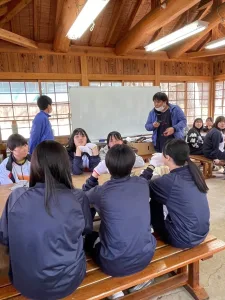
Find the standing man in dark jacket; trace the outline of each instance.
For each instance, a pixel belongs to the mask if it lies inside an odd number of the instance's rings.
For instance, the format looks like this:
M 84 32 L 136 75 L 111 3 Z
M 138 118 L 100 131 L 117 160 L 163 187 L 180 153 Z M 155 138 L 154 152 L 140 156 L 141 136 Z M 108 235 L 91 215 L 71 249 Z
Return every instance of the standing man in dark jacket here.
M 33 121 L 30 137 L 29 142 L 29 152 L 31 155 L 37 145 L 46 140 L 54 140 L 54 137 L 51 125 L 49 121 L 50 114 L 52 111 L 52 99 L 49 97 L 45 95 L 38 97 L 37 103 L 38 107 L 39 107 L 40 111 L 35 117 Z
M 163 147 L 166 142 L 171 139 L 175 138 L 184 139 L 184 130 L 187 124 L 187 121 L 183 111 L 179 106 L 170 104 L 168 98 L 166 94 L 161 92 L 158 92 L 153 96 L 154 108 L 149 114 L 147 121 L 145 125 L 146 130 L 154 132 L 152 138 L 155 149 L 158 152 L 162 152 Z

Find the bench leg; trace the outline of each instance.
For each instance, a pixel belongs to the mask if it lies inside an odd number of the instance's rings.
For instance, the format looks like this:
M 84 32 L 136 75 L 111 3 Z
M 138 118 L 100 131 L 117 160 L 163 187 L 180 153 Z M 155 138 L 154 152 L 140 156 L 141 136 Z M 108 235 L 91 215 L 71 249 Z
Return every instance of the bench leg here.
M 208 164 L 204 162 L 203 163 L 203 172 L 204 178 L 206 178 L 207 180 L 208 176 Z
M 188 285 L 185 286 L 186 290 L 190 293 L 195 300 L 206 300 L 210 298 L 204 288 L 199 285 L 199 262 L 195 262 L 195 263 L 189 265 L 188 268 Z

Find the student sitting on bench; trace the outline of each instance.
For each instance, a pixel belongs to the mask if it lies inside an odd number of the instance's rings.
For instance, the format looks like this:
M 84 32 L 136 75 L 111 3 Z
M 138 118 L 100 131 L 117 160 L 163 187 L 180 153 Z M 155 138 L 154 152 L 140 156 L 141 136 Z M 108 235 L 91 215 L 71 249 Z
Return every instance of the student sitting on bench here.
M 83 249 L 83 233 L 92 232 L 92 220 L 90 212 L 89 204 L 84 192 L 73 187 L 68 156 L 64 147 L 55 141 L 44 141 L 37 146 L 32 154 L 30 178 L 30 188 L 21 187 L 13 191 L 8 199 L 0 221 L 0 242 L 9 248 L 10 264 L 10 280 L 17 290 L 24 296 L 29 299 L 38 299 L 47 300 L 64 298 L 73 292 L 81 283 L 86 273 L 86 258 Z
M 223 131 L 225 128 L 225 118 L 224 116 L 220 116 L 216 118 L 216 119 L 212 129 L 208 132 L 204 140 L 203 148 L 203 152 L 204 156 L 208 158 L 213 160 L 217 160 L 217 162 L 221 161 L 225 161 L 224 142 Z
M 85 130 L 81 128 L 76 128 L 73 132 L 70 138 L 67 148 L 68 155 L 71 163 L 72 173 L 75 175 L 79 175 L 83 173 L 85 171 L 93 171 L 94 168 L 98 165 L 100 161 L 99 152 L 96 144 L 91 143 L 91 142 Z
M 18 134 L 13 134 L 8 138 L 7 145 L 7 146 L 10 151 L 10 156 L 3 160 L 3 161 L 0 165 L 0 184 L 5 184 L 18 183 L 22 180 L 29 180 L 30 170 L 30 156 L 28 153 L 28 144 L 25 138 L 22 136 Z
M 135 156 L 134 151 L 128 146 L 123 144 L 121 145 L 116 145 L 109 149 L 106 156 L 106 165 L 111 175 L 111 179 L 103 184 L 102 186 L 98 186 L 98 174 L 94 171 L 83 187 L 89 200 L 90 204 L 94 205 L 101 218 L 99 237 L 97 232 L 93 232 L 92 235 L 86 237 L 85 248 L 104 272 L 112 276 L 118 277 L 132 274 L 142 270 L 149 264 L 153 256 L 156 245 L 155 239 L 151 232 L 150 222 L 149 195 L 149 190 L 148 181 L 143 178 L 135 176 L 131 176 L 131 171 L 135 161 Z
M 113 131 L 109 133 L 107 137 L 107 144 L 104 148 L 100 149 L 100 153 L 99 154 L 102 161 L 105 160 L 106 155 L 109 149 L 115 145 L 120 145 L 124 143 L 124 142 L 120 133 L 116 131 Z M 144 162 L 143 158 L 135 153 L 135 162 L 133 167 L 136 168 L 143 167 L 145 163 Z
M 191 155 L 202 155 L 203 153 L 203 138 L 201 134 L 202 133 L 203 125 L 203 121 L 201 118 L 197 118 L 194 120 L 193 127 L 188 131 L 187 135 L 186 140 L 189 146 Z
M 154 180 L 149 182 L 151 202 L 150 203 L 152 224 L 154 231 L 160 235 L 164 241 L 175 247 L 182 248 L 191 248 L 201 243 L 206 237 L 209 231 L 209 221 L 210 215 L 208 202 L 206 194 L 208 189 L 202 174 L 198 168 L 189 158 L 189 148 L 184 140 L 174 139 L 165 144 L 161 160 L 161 165 L 166 165 L 170 168 L 170 173 Z M 149 167 L 143 173 L 144 178 L 148 178 Z M 168 213 L 165 218 L 162 205 L 166 206 Z

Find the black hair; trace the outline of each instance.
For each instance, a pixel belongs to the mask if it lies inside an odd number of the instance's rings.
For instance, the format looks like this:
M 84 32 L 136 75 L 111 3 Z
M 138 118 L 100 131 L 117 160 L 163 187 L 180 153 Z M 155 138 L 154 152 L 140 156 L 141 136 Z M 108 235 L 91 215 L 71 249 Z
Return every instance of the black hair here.
M 122 137 L 120 133 L 116 131 L 113 131 L 109 133 L 107 137 L 107 144 L 110 149 L 109 144 L 110 140 L 114 137 L 116 140 L 120 140 L 123 141 Z
M 196 118 L 193 123 L 193 128 L 194 128 L 199 131 L 201 131 L 203 128 L 203 122 L 202 118 Z M 201 121 L 202 123 L 202 127 L 201 128 L 197 128 L 195 125 L 195 124 L 197 121 Z
M 218 129 L 220 130 L 222 129 L 218 128 L 218 123 L 221 122 L 225 122 L 225 117 L 223 116 L 218 116 L 216 119 L 214 125 L 213 123 L 213 127 Z
M 52 99 L 49 97 L 45 95 L 41 95 L 43 96 L 38 97 L 37 102 L 37 104 L 40 110 L 42 110 L 42 111 L 48 108 L 48 105 L 52 105 Z
M 167 95 L 165 93 L 161 92 L 157 92 L 153 97 L 153 101 L 156 100 L 162 100 L 160 101 L 166 102 L 167 106 L 169 104 L 169 100 Z
M 208 117 L 206 120 L 207 121 L 205 122 L 210 121 L 213 123 L 213 118 L 212 117 Z
M 120 178 L 125 177 L 131 174 L 131 171 L 134 165 L 135 161 L 135 154 L 133 150 L 128 146 L 124 144 L 120 145 L 116 145 L 109 149 L 109 150 L 106 155 L 105 162 L 108 169 L 110 173 L 113 178 Z
M 10 135 L 7 141 L 7 146 L 11 151 L 15 150 L 16 146 L 17 147 L 23 146 L 28 144 L 27 141 L 22 135 L 18 134 L 13 134 L 11 135 Z
M 87 143 L 90 143 L 91 142 L 85 130 L 81 128 L 76 128 L 71 135 L 67 146 L 67 150 L 70 152 L 76 152 L 76 146 L 74 142 L 74 136 L 80 134 L 83 136 L 86 136 L 87 140 Z
M 203 193 L 207 193 L 208 189 L 204 178 L 201 172 L 197 166 L 191 161 L 189 156 L 190 152 L 188 144 L 183 140 L 179 139 L 172 139 L 166 143 L 163 149 L 163 154 L 165 158 L 167 155 L 171 157 L 176 165 L 179 166 L 184 166 L 186 162 L 187 163 L 191 174 L 194 181 L 199 190 Z
M 50 199 L 56 200 L 55 189 L 57 183 L 63 184 L 69 189 L 73 189 L 70 165 L 68 156 L 66 151 L 64 147 L 58 142 L 48 140 L 50 141 L 44 141 L 37 146 L 32 154 L 31 162 L 29 186 L 34 187 L 36 183 L 45 183 L 45 208 L 47 212 L 51 215 L 50 210 Z

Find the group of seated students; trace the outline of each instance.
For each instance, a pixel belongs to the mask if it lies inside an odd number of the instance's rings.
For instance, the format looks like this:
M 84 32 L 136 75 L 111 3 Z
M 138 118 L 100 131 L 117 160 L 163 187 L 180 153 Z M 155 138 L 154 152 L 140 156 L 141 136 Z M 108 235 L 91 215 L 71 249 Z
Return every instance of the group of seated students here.
M 189 130 L 187 135 L 186 140 L 189 145 L 190 149 L 190 154 L 195 155 L 203 155 L 207 158 L 214 160 L 220 161 L 225 164 L 224 138 L 225 128 L 225 116 L 220 116 L 216 118 L 214 125 L 211 117 L 206 120 L 206 125 L 207 126 L 203 127 L 203 121 L 200 117 L 194 120 L 193 127 Z
M 156 240 L 152 232 L 160 235 L 163 240 L 175 247 L 184 248 L 191 248 L 201 243 L 209 233 L 210 215 L 207 194 L 208 189 L 204 179 L 198 168 L 189 158 L 189 146 L 183 139 L 170 139 L 165 145 L 162 153 L 157 153 L 151 158 L 149 166 L 138 177 L 131 174 L 133 167 L 144 167 L 144 162 L 128 145 L 124 144 L 121 135 L 117 132 L 112 132 L 108 135 L 106 147 L 99 151 L 96 145 L 92 143 L 83 129 L 79 128 L 74 130 L 67 147 L 50 140 L 41 142 L 34 150 L 31 157 L 28 153 L 27 141 L 18 134 L 11 135 L 7 142 L 11 155 L 2 162 L 0 169 L 0 184 L 16 183 L 29 177 L 29 187 L 20 187 L 12 191 L 8 199 L 0 221 L 0 242 L 8 247 L 10 259 L 9 277 L 16 289 L 26 298 L 47 300 L 63 298 L 75 291 L 84 279 L 86 272 L 86 251 L 106 274 L 117 277 L 130 275 L 142 270 L 151 262 L 156 246 Z M 90 171 L 91 175 L 83 184 L 82 190 L 73 186 L 72 174 L 80 174 L 85 171 Z M 99 232 L 93 232 L 93 217 L 91 213 L 92 206 L 97 211 L 101 219 Z M 171 172 L 152 181 L 154 169 L 161 166 L 167 166 Z M 110 179 L 100 186 L 97 179 L 104 173 L 110 173 Z M 130 293 L 150 283 L 146 282 L 140 286 L 131 288 Z M 114 300 L 119 294 L 111 296 Z M 124 294 L 120 291 L 119 296 Z

